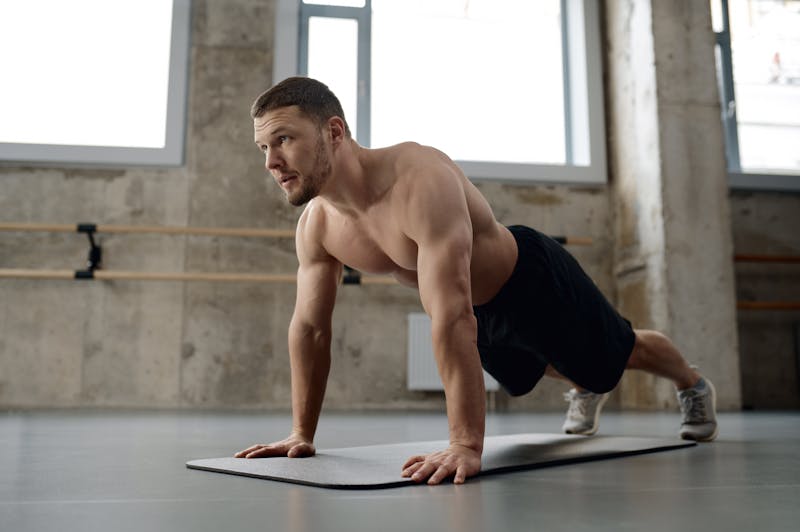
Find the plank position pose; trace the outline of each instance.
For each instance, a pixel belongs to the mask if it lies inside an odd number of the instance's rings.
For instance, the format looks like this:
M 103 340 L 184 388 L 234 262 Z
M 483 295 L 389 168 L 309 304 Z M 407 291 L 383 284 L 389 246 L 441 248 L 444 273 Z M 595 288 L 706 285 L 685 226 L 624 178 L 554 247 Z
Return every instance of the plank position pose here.
M 526 226 L 506 227 L 497 222 L 487 201 L 451 160 L 439 150 L 409 142 L 381 149 L 363 148 L 352 138 L 338 98 L 323 84 L 309 78 L 288 78 L 258 97 L 252 107 L 256 144 L 265 154 L 266 166 L 293 206 L 306 205 L 297 225 L 296 250 L 299 262 L 296 305 L 289 329 L 292 388 L 293 428 L 287 439 L 269 444 L 257 444 L 234 455 L 241 458 L 277 456 L 301 457 L 315 454 L 313 440 L 321 410 L 331 360 L 332 312 L 344 263 L 363 272 L 393 275 L 399 282 L 418 289 L 422 305 L 431 319 L 433 348 L 445 391 L 450 445 L 441 451 L 408 459 L 400 473 L 405 477 L 435 485 L 452 476 L 456 484 L 479 472 L 484 437 L 485 399 L 482 365 L 512 396 L 528 393 L 543 375 L 566 379 L 575 385 L 568 395 L 571 404 L 564 431 L 589 435 L 596 431 L 600 408 L 626 368 L 643 370 L 672 380 L 677 388 L 683 414 L 682 438 L 711 441 L 716 435 L 714 386 L 689 366 L 669 339 L 655 331 L 635 330 L 610 305 L 573 258 L 555 241 Z

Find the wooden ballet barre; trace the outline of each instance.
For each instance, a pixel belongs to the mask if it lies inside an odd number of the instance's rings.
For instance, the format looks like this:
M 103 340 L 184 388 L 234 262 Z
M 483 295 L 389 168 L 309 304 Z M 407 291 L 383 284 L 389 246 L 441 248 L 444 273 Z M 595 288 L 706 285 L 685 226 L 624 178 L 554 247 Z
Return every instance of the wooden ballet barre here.
M 770 255 L 748 254 L 737 254 L 733 256 L 735 262 L 745 262 L 768 263 L 800 263 L 800 256 L 782 255 Z
M 193 272 L 145 272 L 102 270 L 58 270 L 36 269 L 0 269 L 0 279 L 72 280 L 94 280 L 157 281 L 190 281 L 270 283 L 296 283 L 296 275 L 292 274 L 221 273 Z M 737 308 L 741 310 L 800 310 L 800 301 L 737 301 Z M 386 276 L 362 276 L 352 270 L 344 274 L 340 284 L 387 285 L 400 285 L 394 278 Z
M 36 232 L 121 233 L 148 233 L 178 235 L 257 237 L 280 238 L 294 238 L 296 232 L 292 229 L 244 228 L 181 227 L 177 226 L 130 225 L 99 225 L 87 223 L 75 224 L 0 223 L 0 230 L 5 231 Z
M 146 233 L 176 235 L 216 236 L 247 237 L 278 238 L 295 238 L 295 229 L 251 228 L 224 228 L 202 227 L 159 226 L 149 225 L 101 225 L 89 223 L 69 224 L 18 223 L 0 223 L 0 231 L 37 232 L 62 232 L 93 233 Z M 551 238 L 564 245 L 592 245 L 592 239 L 587 237 L 565 236 L 552 236 Z
M 741 310 L 800 310 L 800 301 L 737 301 L 737 308 Z
M 69 280 L 118 280 L 141 281 L 192 281 L 225 282 L 280 283 L 296 283 L 296 275 L 292 274 L 221 273 L 193 272 L 145 272 L 102 270 L 77 270 L 0 269 L 0 278 L 10 279 Z M 343 277 L 343 284 L 388 285 L 398 284 L 394 278 L 378 276 L 359 276 L 356 282 L 352 277 L 346 284 Z

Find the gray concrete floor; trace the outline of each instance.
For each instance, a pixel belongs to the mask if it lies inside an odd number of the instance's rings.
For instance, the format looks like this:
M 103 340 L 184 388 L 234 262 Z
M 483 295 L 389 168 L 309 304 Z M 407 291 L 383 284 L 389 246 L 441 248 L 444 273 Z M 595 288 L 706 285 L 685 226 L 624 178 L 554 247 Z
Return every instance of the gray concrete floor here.
M 721 430 L 717 442 L 674 451 L 482 477 L 463 485 L 419 486 L 367 491 L 337 491 L 185 469 L 186 460 L 228 455 L 253 443 L 282 437 L 289 426 L 289 416 L 233 413 L 36 411 L 0 413 L 0 531 L 324 531 L 514 531 L 518 530 L 621 531 L 689 531 L 696 530 L 795 531 L 800 529 L 800 412 L 721 414 Z M 446 418 L 437 414 L 325 414 L 319 429 L 318 448 L 446 438 Z M 679 414 L 607 413 L 601 421 L 601 434 L 675 436 Z M 490 414 L 486 433 L 559 432 L 562 414 Z M 406 456 L 398 456 L 398 471 Z

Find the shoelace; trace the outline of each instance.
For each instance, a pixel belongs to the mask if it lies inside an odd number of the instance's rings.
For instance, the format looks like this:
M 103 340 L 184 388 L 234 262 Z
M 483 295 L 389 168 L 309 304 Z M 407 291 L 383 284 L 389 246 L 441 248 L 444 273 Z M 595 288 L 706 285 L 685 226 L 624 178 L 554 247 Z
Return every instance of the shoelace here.
M 579 395 L 572 392 L 564 393 L 564 399 L 570 403 L 567 413 L 568 417 L 576 417 L 574 416 L 586 417 L 588 405 L 592 396 L 588 396 L 582 399 Z
M 707 416 L 706 405 L 701 394 L 694 390 L 689 390 L 682 393 L 679 397 L 681 405 L 681 409 L 684 414 L 684 420 L 690 422 L 703 422 L 707 421 Z

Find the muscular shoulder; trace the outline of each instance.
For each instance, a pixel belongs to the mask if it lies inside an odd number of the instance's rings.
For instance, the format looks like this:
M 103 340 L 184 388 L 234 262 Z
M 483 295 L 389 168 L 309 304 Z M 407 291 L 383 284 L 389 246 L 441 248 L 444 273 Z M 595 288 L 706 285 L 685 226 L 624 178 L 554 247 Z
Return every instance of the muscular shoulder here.
M 434 174 L 443 172 L 449 175 L 457 173 L 457 168 L 455 164 L 446 154 L 435 148 L 419 144 L 415 142 L 406 142 L 395 146 L 395 167 L 399 177 L 418 175 L 420 173 Z
M 452 160 L 439 150 L 413 143 L 406 143 L 398 146 L 398 158 L 396 163 L 397 179 L 393 193 L 395 207 L 406 233 L 410 236 L 425 232 L 440 224 L 448 217 L 467 220 L 469 216 L 465 194 L 465 185 L 466 179 Z
M 326 250 L 323 244 L 328 223 L 328 213 L 323 201 L 319 198 L 314 198 L 305 207 L 298 221 L 295 238 L 298 259 L 304 262 L 309 261 L 313 262 L 333 259 Z
M 446 154 L 434 148 L 411 142 L 396 145 L 394 165 L 396 176 L 395 191 L 403 203 L 412 207 L 419 198 L 433 198 L 441 194 L 463 194 L 463 175 L 460 170 Z

